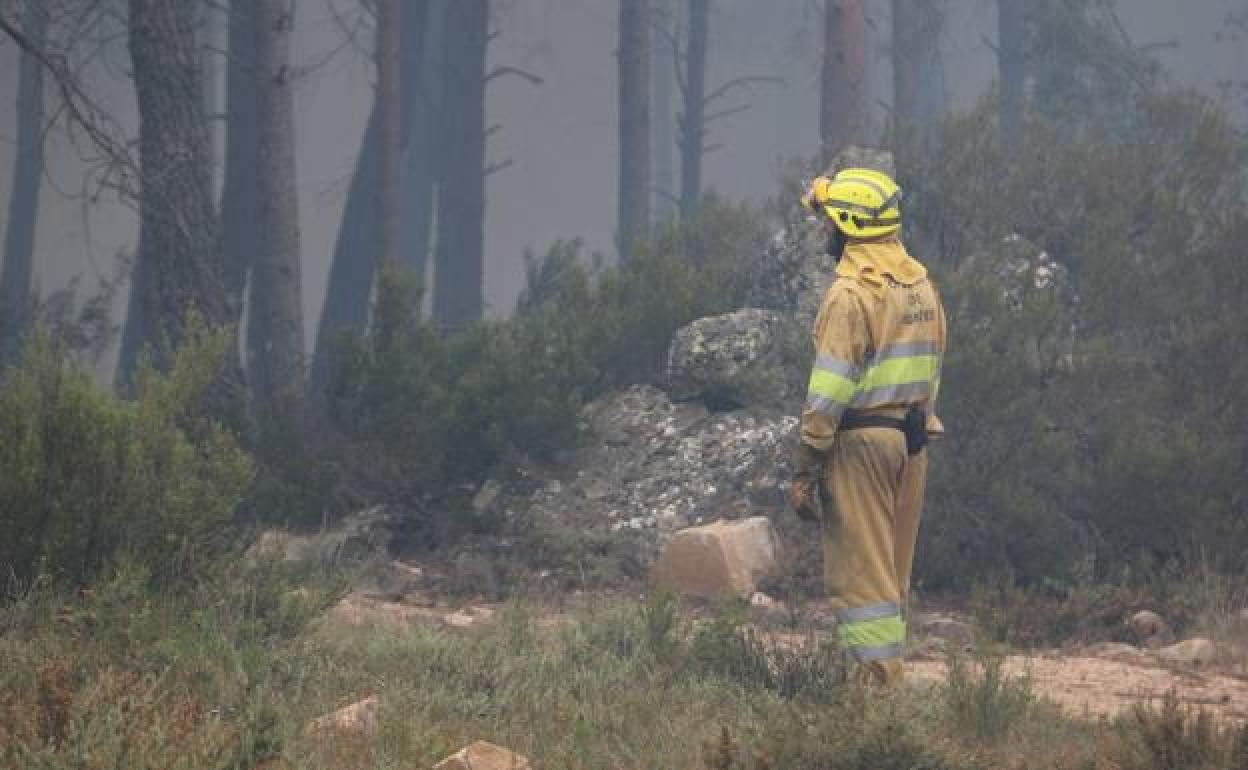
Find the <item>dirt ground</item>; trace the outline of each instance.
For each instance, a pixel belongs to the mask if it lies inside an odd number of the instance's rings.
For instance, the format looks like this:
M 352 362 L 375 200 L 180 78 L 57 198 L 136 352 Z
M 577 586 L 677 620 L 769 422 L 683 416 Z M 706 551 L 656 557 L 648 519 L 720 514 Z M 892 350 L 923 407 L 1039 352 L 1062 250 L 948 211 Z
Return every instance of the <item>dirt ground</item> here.
M 1006 656 L 1003 666 L 1007 675 L 1029 679 L 1033 692 L 1058 704 L 1070 717 L 1092 719 L 1115 716 L 1140 703 L 1158 703 L 1172 690 L 1181 704 L 1209 711 L 1220 720 L 1248 721 L 1248 679 L 1225 671 L 1165 664 L 1144 650 L 1121 644 L 1105 644 L 1082 650 L 1056 650 Z M 464 632 L 495 622 L 503 609 L 500 605 L 478 602 L 453 607 L 434 602 L 389 602 L 354 594 L 345 598 L 326 615 L 326 622 L 337 627 L 394 629 L 420 624 Z M 909 679 L 936 683 L 945 680 L 947 667 L 941 655 L 933 655 L 923 644 L 916 644 L 906 664 Z M 796 633 L 773 628 L 763 632 L 780 647 L 798 647 L 830 639 L 835 633 L 825 629 Z M 564 612 L 541 612 L 535 621 L 540 628 L 553 628 L 570 619 Z
M 1116 715 L 1139 703 L 1158 702 L 1173 690 L 1181 704 L 1204 709 L 1224 720 L 1248 720 L 1248 681 L 1236 677 L 1165 666 L 1159 662 L 1135 663 L 1057 652 L 1008 656 L 1003 665 L 1008 675 L 1029 678 L 1034 693 L 1058 704 L 1069 716 L 1087 718 Z M 936 661 L 912 661 L 907 664 L 907 672 L 917 680 L 940 681 L 945 678 L 946 664 Z

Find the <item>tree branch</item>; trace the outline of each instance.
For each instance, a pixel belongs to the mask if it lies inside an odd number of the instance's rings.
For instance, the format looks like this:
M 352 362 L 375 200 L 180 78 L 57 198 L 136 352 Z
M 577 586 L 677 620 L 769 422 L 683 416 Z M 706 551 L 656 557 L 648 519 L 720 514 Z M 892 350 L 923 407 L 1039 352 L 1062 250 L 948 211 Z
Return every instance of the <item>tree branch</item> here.
M 728 81 L 706 95 L 703 100 L 703 104 L 709 104 L 715 100 L 724 96 L 734 88 L 748 88 L 752 85 L 761 84 L 784 85 L 785 79 L 774 76 L 745 76 Z
M 497 67 L 488 73 L 485 77 L 486 83 L 503 76 L 512 75 L 520 77 L 528 81 L 534 85 L 541 85 L 545 81 L 539 76 L 514 66 L 505 65 Z
M 494 174 L 504 170 L 514 165 L 514 159 L 510 158 L 507 158 L 502 161 L 490 164 L 486 166 L 483 172 L 484 176 L 488 177 Z
M 49 55 L 31 42 L 24 34 L 0 14 L 0 31 L 16 43 L 21 50 L 35 59 L 51 76 L 61 97 L 64 110 L 71 125 L 76 124 L 86 133 L 92 143 L 113 165 L 122 170 L 123 183 L 120 187 L 121 191 L 132 194 L 136 191 L 125 188 L 126 172 L 132 173 L 134 178 L 139 178 L 139 168 L 131 156 L 124 141 L 114 137 L 111 131 L 101 125 L 110 125 L 113 121 L 83 91 L 61 61 Z

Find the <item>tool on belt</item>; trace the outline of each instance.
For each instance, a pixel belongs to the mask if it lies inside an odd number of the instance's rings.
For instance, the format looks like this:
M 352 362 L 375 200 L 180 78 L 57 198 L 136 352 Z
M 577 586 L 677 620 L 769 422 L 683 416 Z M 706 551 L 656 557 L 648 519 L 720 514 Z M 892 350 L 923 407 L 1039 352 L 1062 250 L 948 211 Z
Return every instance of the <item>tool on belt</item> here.
M 850 410 L 843 414 L 838 427 L 843 430 L 853 430 L 867 428 L 889 428 L 901 431 L 905 436 L 908 455 L 916 455 L 928 444 L 927 419 L 927 412 L 922 406 L 912 405 L 903 418 L 890 417 L 884 415 L 866 414 Z

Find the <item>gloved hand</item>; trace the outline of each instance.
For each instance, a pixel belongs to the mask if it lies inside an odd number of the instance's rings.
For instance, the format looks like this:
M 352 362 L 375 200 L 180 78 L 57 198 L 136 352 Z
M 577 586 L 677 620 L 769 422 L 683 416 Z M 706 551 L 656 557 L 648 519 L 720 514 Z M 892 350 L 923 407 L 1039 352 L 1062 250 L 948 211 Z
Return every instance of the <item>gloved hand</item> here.
M 788 500 L 796 514 L 802 521 L 815 522 L 820 521 L 817 482 L 814 478 L 794 478 L 788 487 Z
M 805 521 L 819 521 L 821 517 L 821 505 L 818 486 L 824 465 L 824 454 L 804 443 L 800 442 L 794 461 L 794 474 L 788 490 L 788 500 L 798 517 Z

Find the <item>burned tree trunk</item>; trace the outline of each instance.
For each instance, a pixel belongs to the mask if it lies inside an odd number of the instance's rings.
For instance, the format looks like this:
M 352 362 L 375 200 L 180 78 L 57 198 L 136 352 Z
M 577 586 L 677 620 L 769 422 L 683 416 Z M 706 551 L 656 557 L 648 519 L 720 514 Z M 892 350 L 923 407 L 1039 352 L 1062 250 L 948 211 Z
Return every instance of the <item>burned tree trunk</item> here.
M 442 22 L 448 0 L 413 0 L 403 4 L 402 33 L 400 37 L 402 109 L 401 135 L 406 141 L 400 185 L 402 215 L 399 222 L 398 259 L 420 276 L 424 276 L 431 229 L 438 154 L 438 108 L 442 91 Z M 363 333 L 369 318 L 369 299 L 383 249 L 382 142 L 381 92 L 379 88 L 367 123 L 348 193 L 333 255 L 327 291 L 319 323 L 311 371 L 311 392 L 322 395 L 330 383 L 333 346 L 344 332 Z M 382 39 L 378 39 L 378 64 L 380 73 Z
M 866 120 L 865 103 L 865 19 L 863 0 L 826 0 L 825 13 L 824 50 L 821 78 L 820 138 L 825 157 L 832 155 L 848 144 L 861 143 L 865 137 Z
M 383 264 L 396 262 L 399 244 L 400 201 L 399 190 L 401 139 L 400 135 L 404 102 L 400 81 L 400 67 L 399 36 L 401 25 L 399 0 L 378 0 L 378 98 L 380 102 L 380 122 L 381 160 L 380 173 L 381 195 L 381 249 L 380 258 Z
M 435 261 L 433 312 L 435 320 L 443 326 L 454 328 L 479 319 L 483 315 L 485 175 L 485 122 L 486 54 L 488 38 L 489 0 L 453 0 L 446 10 L 446 50 L 441 131 L 441 159 L 439 178 L 439 222 Z
M 411 270 L 423 283 L 428 261 L 436 180 L 437 128 L 442 89 L 442 59 L 444 55 L 443 24 L 446 0 L 411 0 L 403 4 L 402 65 L 404 159 L 400 187 L 402 210 L 400 226 L 400 262 Z
M 653 28 L 663 32 L 653 36 L 652 83 L 653 94 L 652 131 L 654 166 L 654 217 L 662 222 L 670 215 L 675 200 L 674 191 L 674 148 L 673 84 L 676 74 L 676 57 L 671 38 L 675 36 L 674 7 L 671 0 L 655 0 L 656 5 L 652 10 L 654 18 Z
M 0 271 L 0 366 L 14 362 L 20 354 L 21 341 L 26 329 L 31 301 L 34 243 L 43 168 L 44 79 L 43 66 L 30 52 L 22 51 L 18 71 L 16 158 L 14 167 L 3 253 L 3 267 Z M 47 39 L 48 13 L 40 3 L 27 2 L 21 19 L 24 32 L 33 45 L 41 48 Z
M 620 0 L 618 58 L 619 111 L 618 248 L 621 259 L 627 259 L 634 245 L 648 236 L 650 224 L 651 166 L 650 137 L 650 31 L 651 17 L 649 0 Z
M 917 134 L 944 111 L 945 99 L 945 83 L 939 43 L 944 23 L 944 10 L 942 0 L 893 0 L 893 35 L 892 58 L 894 73 L 894 97 L 893 110 L 895 130 L 899 139 L 903 140 Z
M 254 0 L 231 0 L 229 8 L 228 53 L 226 79 L 226 132 L 225 163 L 221 205 L 226 290 L 231 303 L 240 308 L 248 273 L 259 249 L 256 239 L 258 222 L 257 173 L 257 124 L 256 13 Z
M 255 37 L 257 142 L 258 254 L 252 280 L 249 343 L 250 372 L 256 396 L 276 412 L 288 413 L 294 399 L 304 391 L 304 341 L 301 288 L 301 255 L 297 199 L 292 81 L 289 57 L 295 0 L 255 0 Z
M 142 312 L 142 339 L 155 349 L 158 363 L 167 361 L 170 350 L 181 342 L 186 314 L 194 310 L 210 327 L 224 327 L 234 320 L 225 290 L 220 225 L 213 202 L 207 132 L 203 111 L 202 80 L 195 42 L 195 0 L 129 0 L 129 43 L 139 115 L 140 196 L 139 203 L 140 232 L 134 282 Z
M 1002 148 L 1007 158 L 1013 159 L 1023 144 L 1025 98 L 1026 52 L 1025 37 L 1024 0 L 998 0 L 999 29 L 998 42 L 998 53 L 1000 100 L 1000 127 Z
M 702 187 L 702 166 L 705 136 L 706 72 L 707 68 L 709 21 L 709 0 L 689 0 L 689 28 L 683 88 L 683 111 L 680 122 L 681 188 L 680 202 L 681 212 L 686 216 L 692 214 L 700 206 Z

